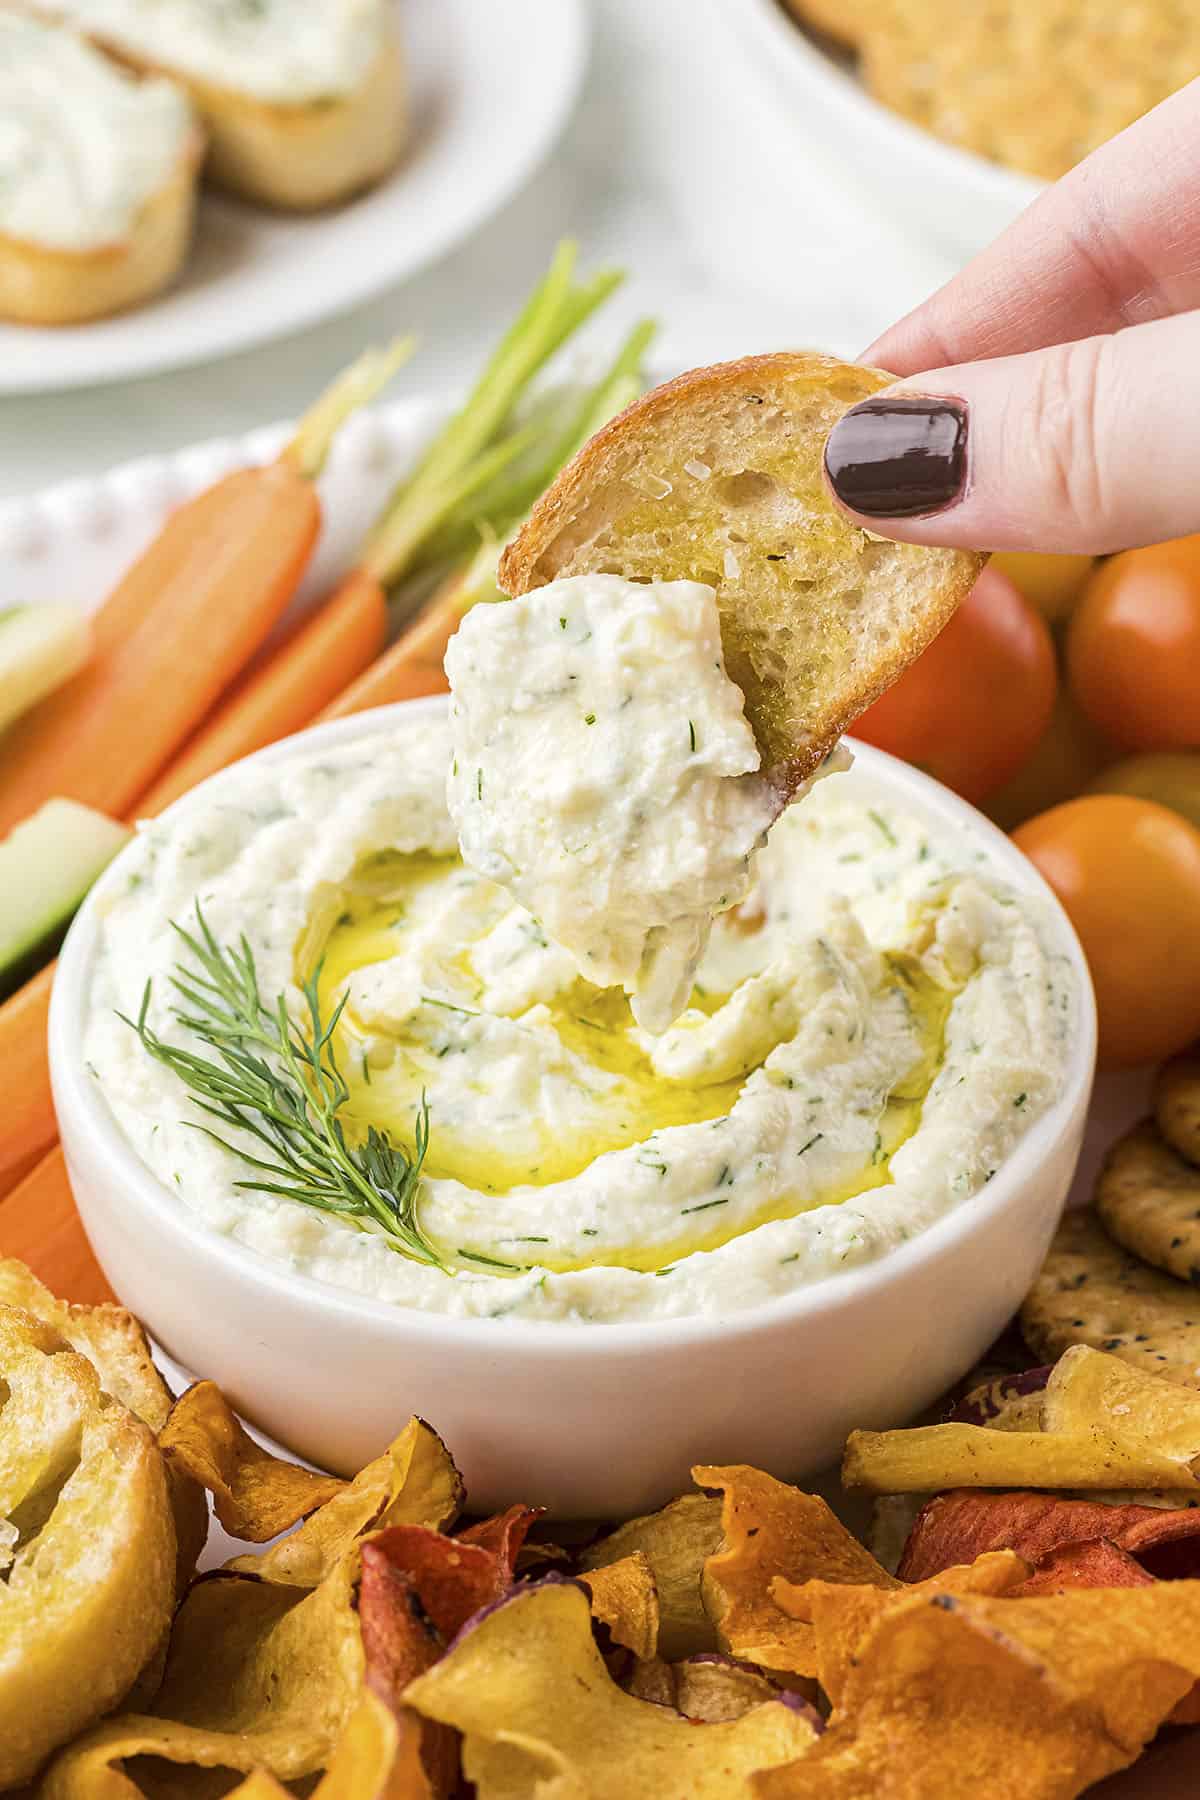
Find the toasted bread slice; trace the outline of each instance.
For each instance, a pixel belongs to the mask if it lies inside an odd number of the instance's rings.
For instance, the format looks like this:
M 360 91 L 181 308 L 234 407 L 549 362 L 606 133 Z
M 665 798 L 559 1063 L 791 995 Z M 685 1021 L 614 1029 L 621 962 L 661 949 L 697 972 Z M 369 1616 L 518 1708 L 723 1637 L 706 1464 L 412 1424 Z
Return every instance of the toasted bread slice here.
M 136 307 L 169 287 L 181 269 L 192 240 L 198 171 L 203 152 L 203 136 L 197 131 L 191 136 L 168 181 L 141 206 L 124 241 L 81 250 L 56 248 L 0 233 L 0 317 L 25 324 L 51 326 L 79 324 Z
M 210 138 L 205 177 L 241 198 L 286 211 L 316 210 L 344 200 L 382 179 L 397 164 L 407 137 L 408 117 L 405 66 L 398 33 L 391 29 L 358 86 L 349 93 L 293 103 L 281 103 L 212 83 L 192 73 L 186 66 L 140 56 L 128 41 L 96 35 L 95 41 L 113 57 L 139 72 L 167 75 L 187 90 Z
M 850 723 L 931 643 L 975 580 L 984 559 L 973 553 L 896 544 L 859 529 L 833 504 L 823 478 L 823 450 L 830 428 L 847 409 L 888 384 L 894 377 L 816 353 L 780 352 L 695 370 L 645 395 L 593 437 L 542 498 L 502 558 L 499 585 L 512 596 L 563 576 L 602 571 L 635 580 L 694 579 L 716 589 L 727 672 L 741 689 L 766 769 L 784 793 L 793 792 L 813 773 Z

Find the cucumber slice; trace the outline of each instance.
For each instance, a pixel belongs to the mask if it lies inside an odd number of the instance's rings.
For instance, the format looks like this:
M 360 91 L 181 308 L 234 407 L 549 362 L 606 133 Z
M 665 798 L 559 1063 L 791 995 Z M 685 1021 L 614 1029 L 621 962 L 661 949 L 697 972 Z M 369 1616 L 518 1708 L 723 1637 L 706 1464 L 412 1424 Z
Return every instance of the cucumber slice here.
M 89 618 L 78 608 L 63 603 L 45 603 L 0 609 L 0 730 L 7 726 L 28 709 L 71 678 L 86 663 L 90 650 L 91 635 Z
M 100 813 L 69 799 L 52 799 L 0 841 L 0 999 L 13 991 L 52 956 L 66 927 L 93 882 L 132 835 L 128 828 Z

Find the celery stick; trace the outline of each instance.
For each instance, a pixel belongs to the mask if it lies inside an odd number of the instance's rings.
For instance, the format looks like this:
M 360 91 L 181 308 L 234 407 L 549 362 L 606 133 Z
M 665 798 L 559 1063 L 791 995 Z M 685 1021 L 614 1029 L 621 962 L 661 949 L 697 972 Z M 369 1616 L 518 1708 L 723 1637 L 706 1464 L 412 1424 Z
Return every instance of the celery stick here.
M 367 543 L 363 564 L 389 586 L 405 572 L 421 543 L 462 500 L 464 474 L 479 456 L 486 454 L 534 375 L 623 278 L 619 271 L 603 272 L 581 286 L 573 282 L 577 247 L 567 241 L 559 246 L 550 268 L 494 352 L 466 402 L 429 447 L 413 474 L 398 485 Z M 482 483 L 470 477 L 467 491 L 476 492 Z M 486 479 L 493 479 L 498 470 L 491 466 Z
M 417 340 L 412 335 L 396 339 L 384 349 L 369 348 L 350 367 L 339 374 L 303 417 L 292 439 L 281 454 L 281 460 L 289 461 L 306 479 L 315 480 L 322 470 L 338 431 L 353 412 L 375 399 L 396 372 L 412 355 Z

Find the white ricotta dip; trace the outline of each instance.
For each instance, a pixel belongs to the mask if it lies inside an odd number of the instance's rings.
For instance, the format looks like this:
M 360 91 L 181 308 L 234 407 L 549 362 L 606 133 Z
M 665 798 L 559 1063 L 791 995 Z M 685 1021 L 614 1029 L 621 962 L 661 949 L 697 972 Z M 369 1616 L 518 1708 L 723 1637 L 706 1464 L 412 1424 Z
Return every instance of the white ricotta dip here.
M 190 102 L 180 88 L 166 79 L 137 80 L 70 33 L 0 9 L 0 234 L 51 249 L 82 252 L 126 242 L 141 208 L 171 180 L 193 129 Z
M 297 105 L 347 95 L 360 85 L 393 30 L 393 0 L 34 0 L 34 5 L 108 45 L 182 75 L 280 105 Z
M 481 874 L 508 887 L 597 987 L 621 986 L 632 995 L 636 1020 L 650 1031 L 664 1030 L 684 1010 L 715 914 L 743 900 L 750 887 L 753 855 L 780 809 L 778 798 L 758 773 L 760 757 L 739 690 L 725 674 L 715 593 L 696 581 L 634 583 L 613 575 L 586 575 L 556 581 L 515 600 L 471 610 L 447 648 L 453 751 L 447 798 L 464 859 Z
M 445 794 L 452 747 L 446 714 L 422 709 L 388 728 L 227 772 L 145 828 L 97 889 L 98 940 L 84 1051 L 90 1071 L 136 1152 L 191 1214 L 271 1261 L 363 1295 L 451 1315 L 601 1322 L 731 1314 L 884 1254 L 978 1192 L 1060 1089 L 1077 1003 L 1071 966 L 1043 902 L 1007 888 L 974 843 L 903 807 L 858 769 L 824 783 L 772 826 L 748 898 L 716 920 L 683 1016 L 658 1038 L 636 1024 L 621 988 L 592 985 L 519 901 L 459 860 Z M 148 1055 L 117 1009 L 134 1017 L 149 976 L 151 1024 L 170 1041 L 205 1050 L 171 1014 L 170 975 L 182 952 L 170 921 L 191 922 L 197 902 L 221 943 L 248 937 L 267 1002 L 321 965 L 323 1005 L 347 998 L 336 1041 L 350 1087 L 349 1130 L 375 1125 L 409 1148 L 424 1093 L 431 1134 L 418 1210 L 449 1272 L 406 1260 L 381 1233 L 236 1184 L 253 1171 L 197 1128 L 202 1118 L 175 1076 Z

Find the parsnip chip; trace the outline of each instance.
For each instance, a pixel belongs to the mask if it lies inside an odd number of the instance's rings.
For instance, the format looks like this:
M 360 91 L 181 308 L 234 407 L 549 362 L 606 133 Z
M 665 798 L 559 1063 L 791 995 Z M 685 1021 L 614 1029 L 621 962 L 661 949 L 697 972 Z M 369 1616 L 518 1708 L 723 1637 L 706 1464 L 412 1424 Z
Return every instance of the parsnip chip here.
M 449 1526 L 461 1508 L 463 1493 L 461 1478 L 442 1440 L 423 1421 L 413 1418 L 384 1454 L 369 1464 L 290 1536 L 264 1553 L 236 1557 L 227 1566 L 231 1571 L 251 1573 L 266 1581 L 299 1587 L 316 1587 L 337 1564 L 343 1555 L 366 1533 L 393 1524 L 420 1524 L 436 1530 Z
M 433 1800 L 433 1794 L 418 1757 L 418 1723 L 412 1714 L 398 1721 L 386 1706 L 369 1692 L 361 1699 L 349 1719 L 327 1769 L 313 1792 L 312 1800 Z M 291 1800 L 290 1793 L 269 1770 L 258 1769 L 235 1788 L 227 1800 Z
M 1141 1447 L 1147 1457 L 1160 1456 L 1165 1472 L 1160 1480 L 1142 1485 L 1155 1486 L 1200 1487 L 1200 1392 L 1148 1372 L 1139 1366 L 1081 1344 L 1066 1350 L 1056 1365 L 1045 1390 L 1043 1402 L 1043 1433 L 1064 1433 L 1101 1429 L 1119 1442 Z
M 57 1748 L 120 1703 L 166 1638 L 175 1601 L 176 1539 L 164 1468 L 150 1429 L 118 1403 L 103 1396 L 97 1370 L 50 1326 L 25 1312 L 0 1304 L 0 1789 L 27 1782 Z
M 691 1800 L 732 1800 L 749 1793 L 748 1779 L 754 1771 L 799 1758 L 817 1738 L 810 1716 L 782 1701 L 771 1701 L 726 1724 L 696 1725 L 653 1703 L 632 1697 L 612 1682 L 593 1640 L 588 1598 L 577 1584 L 548 1581 L 519 1590 L 464 1631 L 439 1663 L 410 1686 L 404 1698 L 420 1712 L 464 1732 L 464 1771 L 477 1785 L 478 1800 L 512 1800 L 535 1792 L 567 1800 L 646 1800 L 685 1795 Z
M 702 1603 L 700 1588 L 705 1561 L 722 1544 L 721 1501 L 710 1495 L 690 1494 L 677 1499 L 658 1512 L 629 1521 L 583 1553 L 578 1562 L 582 1573 L 601 1568 L 639 1552 L 645 1555 L 655 1579 L 659 1603 L 659 1654 L 670 1661 L 717 1648 L 715 1631 Z
M 815 1579 L 893 1587 L 898 1584 L 839 1522 L 824 1501 L 746 1465 L 696 1468 L 691 1472 L 699 1487 L 723 1490 L 723 1547 L 705 1562 L 701 1592 L 722 1647 L 732 1655 L 771 1670 L 806 1677 L 816 1675 L 815 1648 L 811 1626 L 788 1616 L 775 1602 L 771 1589 L 780 1578 L 796 1584 Z
M 249 1436 L 215 1384 L 204 1380 L 187 1389 L 176 1402 L 160 1434 L 159 1445 L 170 1466 L 180 1469 L 210 1492 L 218 1521 L 232 1536 L 259 1543 L 273 1539 L 344 1491 L 349 1483 L 275 1457 Z
M 138 1787 L 120 1766 L 147 1755 L 188 1768 L 251 1771 L 261 1766 L 287 1782 L 326 1769 L 344 1728 L 363 1692 L 365 1661 L 353 1596 L 354 1558 L 347 1558 L 313 1591 L 305 1593 L 226 1572 L 197 1581 L 177 1616 L 162 1686 L 152 1715 L 124 1715 L 110 1720 L 72 1745 L 51 1768 L 44 1787 L 44 1800 L 114 1800 L 139 1794 Z M 195 1791 L 181 1780 L 180 1791 Z
M 1070 1593 L 1041 1600 L 889 1594 L 827 1586 L 814 1609 L 819 1647 L 834 1621 L 843 1638 L 847 1613 L 863 1628 L 830 1725 L 808 1757 L 796 1765 L 757 1776 L 753 1791 L 764 1800 L 928 1800 L 929 1795 L 970 1794 L 977 1800 L 1012 1800 L 1014 1756 L 1020 1754 L 1020 1800 L 1065 1800 L 1133 1760 L 1190 1686 L 1200 1666 L 1200 1583 L 1180 1583 L 1139 1590 Z
M 934 1492 L 961 1487 L 1095 1489 L 1169 1488 L 1200 1493 L 1200 1394 L 1083 1344 L 1067 1350 L 1051 1373 L 1042 1397 L 1040 1431 L 1006 1430 L 955 1423 L 883 1433 L 853 1432 L 847 1443 L 842 1473 L 843 1484 L 877 1493 Z
M 699 1655 L 673 1665 L 676 1709 L 687 1718 L 699 1723 L 723 1723 L 739 1718 L 757 1706 L 779 1698 L 779 1690 L 760 1672 L 719 1655 Z M 813 1714 L 815 1729 L 818 1715 Z
M 660 1618 L 658 1593 L 652 1569 L 644 1552 L 636 1551 L 616 1562 L 581 1575 L 580 1579 L 590 1596 L 593 1616 L 607 1627 L 614 1643 L 628 1649 L 642 1661 L 655 1656 L 658 1643 Z
M 1172 1510 L 1135 1504 L 1115 1505 L 1027 1491 L 997 1494 L 958 1489 L 928 1502 L 915 1521 L 898 1570 L 903 1581 L 916 1582 L 987 1552 L 1009 1547 L 1035 1566 L 1066 1545 L 1105 1540 L 1142 1563 L 1151 1575 L 1200 1576 L 1200 1507 Z

